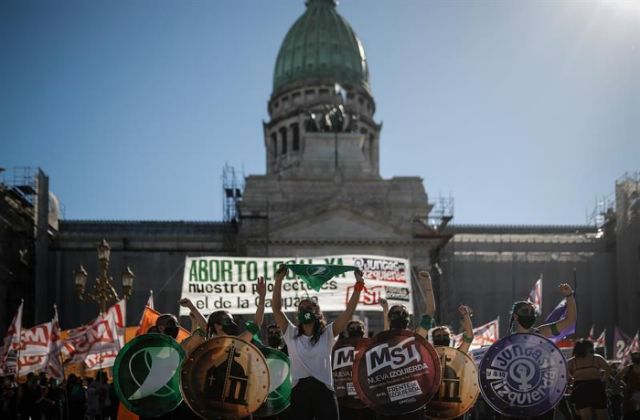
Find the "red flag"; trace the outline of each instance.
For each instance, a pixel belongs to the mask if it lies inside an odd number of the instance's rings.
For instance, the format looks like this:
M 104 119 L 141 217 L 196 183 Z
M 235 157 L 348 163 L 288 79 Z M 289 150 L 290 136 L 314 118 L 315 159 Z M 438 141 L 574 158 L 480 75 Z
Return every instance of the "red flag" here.
M 530 291 L 528 299 L 535 307 L 537 312 L 540 313 L 542 308 L 542 273 L 539 278 L 536 282 L 532 290 Z
M 117 331 L 116 320 L 116 314 L 112 311 L 101 315 L 88 324 L 74 329 L 69 330 L 69 336 L 64 342 L 63 351 L 73 358 L 68 363 L 82 363 L 88 358 L 88 364 L 94 366 L 98 363 L 99 367 L 105 367 L 112 366 L 107 363 L 103 363 L 103 356 L 100 356 L 101 353 L 112 354 L 120 349 L 120 345 Z M 109 361 L 114 362 L 115 357 Z
M 40 324 L 28 329 L 22 328 L 19 352 L 19 376 L 23 376 L 29 373 L 42 371 L 46 369 L 48 356 L 50 348 L 51 335 L 52 329 L 52 322 Z
M 596 348 L 605 348 L 606 346 L 606 330 L 605 328 L 595 341 L 594 346 Z
M 8 329 L 4 338 L 2 351 L 0 354 L 0 370 L 4 375 L 17 374 L 18 356 L 20 345 L 22 326 L 22 316 L 24 300 L 23 299 Z
M 473 329 L 474 339 L 470 346 L 471 350 L 480 348 L 480 347 L 492 345 L 494 343 L 499 340 L 499 318 L 498 318 L 488 323 Z M 462 334 L 454 335 L 454 346 L 457 347 L 462 343 Z
M 588 334 L 587 339 L 591 341 L 595 341 L 594 340 L 595 331 L 594 333 L 595 325 L 592 325 Z
M 51 321 L 52 326 L 48 359 L 46 369 L 48 375 L 60 381 L 64 380 L 64 372 L 61 357 L 61 351 L 62 343 L 60 335 L 60 331 L 57 308 L 54 304 L 54 316 L 52 322 Z

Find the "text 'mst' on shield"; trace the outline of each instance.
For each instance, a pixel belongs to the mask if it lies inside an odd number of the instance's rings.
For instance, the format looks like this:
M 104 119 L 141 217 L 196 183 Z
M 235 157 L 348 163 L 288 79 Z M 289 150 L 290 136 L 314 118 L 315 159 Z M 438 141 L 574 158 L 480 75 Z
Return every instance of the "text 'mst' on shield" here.
M 366 408 L 366 404 L 360 399 L 353 384 L 352 374 L 355 355 L 365 347 L 370 339 L 360 338 L 346 338 L 340 340 L 333 346 L 332 363 L 332 371 L 334 382 L 334 388 L 339 405 L 349 408 L 356 409 Z
M 518 417 L 531 417 L 543 414 L 554 408 L 563 397 L 568 383 L 566 361 L 560 350 L 549 340 L 537 334 L 516 333 L 502 338 L 488 349 L 481 361 L 479 369 L 479 377 L 483 398 L 495 410 L 504 415 Z
M 471 356 L 453 347 L 438 346 L 434 348 L 439 356 L 442 372 L 442 380 L 438 391 L 431 401 L 427 404 L 426 409 L 427 417 L 435 419 L 451 419 L 462 416 L 474 406 L 480 392 L 478 381 L 478 375 L 475 363 Z
M 271 417 L 277 415 L 289 407 L 292 388 L 290 369 L 290 360 L 287 355 L 277 350 L 270 347 L 261 347 L 260 349 L 265 357 L 269 373 L 269 393 L 265 401 L 254 414 L 254 417 Z
M 270 387 L 270 378 L 266 360 L 262 353 L 253 345 L 239 338 L 230 336 L 218 336 L 202 343 L 189 354 L 182 365 L 180 386 L 185 401 L 194 413 L 203 418 L 244 418 L 256 411 L 266 400 Z
M 114 363 L 113 374 L 114 389 L 119 400 L 132 412 L 140 416 L 149 417 L 157 417 L 173 410 L 182 402 L 182 396 L 180 390 L 180 365 L 185 356 L 184 352 L 180 345 L 170 337 L 162 334 L 146 334 L 134 338 L 119 351 Z
M 437 393 L 441 379 L 441 368 L 438 356 L 433 346 L 426 341 L 423 337 L 408 330 L 388 330 L 380 333 L 371 339 L 367 346 L 355 356 L 353 371 L 353 383 L 360 399 L 370 408 L 381 414 L 391 416 L 409 413 L 422 408 Z

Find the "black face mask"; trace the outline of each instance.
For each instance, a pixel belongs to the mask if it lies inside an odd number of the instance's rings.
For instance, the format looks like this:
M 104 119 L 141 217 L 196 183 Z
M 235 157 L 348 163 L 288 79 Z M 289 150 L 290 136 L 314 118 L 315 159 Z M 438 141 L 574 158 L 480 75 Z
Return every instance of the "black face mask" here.
M 360 328 L 353 328 L 348 330 L 348 337 L 351 338 L 363 338 L 364 334 L 364 330 Z
M 233 336 L 238 335 L 239 331 L 239 327 L 233 320 L 226 318 L 222 320 L 222 329 L 225 334 Z
M 518 317 L 517 321 L 522 327 L 526 329 L 530 329 L 534 325 L 536 320 L 536 316 L 534 315 L 518 315 Z
M 168 326 L 164 328 L 163 333 L 164 334 L 169 336 L 175 339 L 177 336 L 179 332 L 179 328 L 176 326 Z
M 397 318 L 395 317 L 390 319 L 390 325 L 391 329 L 406 329 L 409 323 L 409 319 L 404 317 L 398 316 Z
M 282 341 L 282 336 L 278 334 L 272 334 L 274 335 L 269 334 L 267 339 L 269 347 L 278 348 L 282 345 L 283 339 Z
M 448 335 L 439 335 L 433 337 L 433 344 L 436 346 L 450 346 L 450 336 Z
M 637 365 L 640 364 L 640 356 L 636 356 L 638 357 L 632 357 L 632 363 Z

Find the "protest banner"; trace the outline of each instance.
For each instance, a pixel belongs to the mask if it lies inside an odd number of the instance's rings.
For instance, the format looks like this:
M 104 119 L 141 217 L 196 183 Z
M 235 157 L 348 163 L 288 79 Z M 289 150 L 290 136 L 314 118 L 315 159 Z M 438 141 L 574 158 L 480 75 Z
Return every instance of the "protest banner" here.
M 363 272 L 366 289 L 361 295 L 358 309 L 373 311 L 383 311 L 378 299 L 385 298 L 391 306 L 397 304 L 405 305 L 411 314 L 413 312 L 410 262 L 406 259 L 366 255 L 338 255 L 328 256 L 297 258 L 218 257 L 214 256 L 186 257 L 181 298 L 189 298 L 200 311 L 206 316 L 217 310 L 227 310 L 235 314 L 255 314 L 258 298 L 257 291 L 257 278 L 262 276 L 266 279 L 268 295 L 265 305 L 265 313 L 271 313 L 271 293 L 273 289 L 275 272 L 280 264 L 323 264 L 343 266 L 354 266 Z M 314 290 L 290 269 L 282 287 L 282 303 L 284 311 L 295 311 L 301 299 L 310 298 L 319 302 L 323 311 L 343 311 L 349 298 L 353 292 L 355 278 L 352 272 L 343 273 L 332 278 L 322 285 L 319 291 Z M 189 309 L 181 306 L 179 315 L 188 315 Z

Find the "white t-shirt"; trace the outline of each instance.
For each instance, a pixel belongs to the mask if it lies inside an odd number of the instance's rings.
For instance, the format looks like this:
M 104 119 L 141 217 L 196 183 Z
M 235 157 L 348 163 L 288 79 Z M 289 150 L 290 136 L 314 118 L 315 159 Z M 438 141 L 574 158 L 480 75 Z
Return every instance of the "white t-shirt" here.
M 329 389 L 333 390 L 332 363 L 331 364 L 333 346 L 337 340 L 333 335 L 333 323 L 328 324 L 325 330 L 314 345 L 311 342 L 311 337 L 303 334 L 298 336 L 298 328 L 289 321 L 289 324 L 284 335 L 284 340 L 287 345 L 291 366 L 292 385 L 295 386 L 299 380 L 308 377 L 312 377 L 324 383 Z

